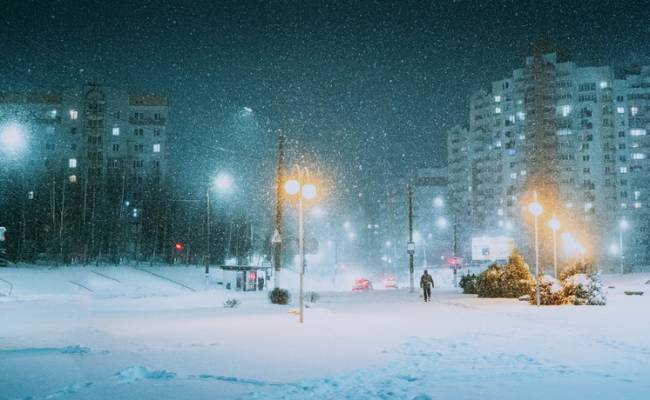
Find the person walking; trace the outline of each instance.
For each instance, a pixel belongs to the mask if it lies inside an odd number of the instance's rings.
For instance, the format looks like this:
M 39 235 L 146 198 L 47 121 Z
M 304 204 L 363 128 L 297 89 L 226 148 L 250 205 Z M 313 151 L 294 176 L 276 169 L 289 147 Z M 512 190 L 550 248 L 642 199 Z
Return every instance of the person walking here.
M 434 282 L 431 275 L 429 275 L 427 270 L 424 270 L 424 272 L 420 280 L 420 287 L 422 288 L 424 296 L 424 301 L 426 302 L 430 302 L 431 296 L 431 290 L 434 285 Z

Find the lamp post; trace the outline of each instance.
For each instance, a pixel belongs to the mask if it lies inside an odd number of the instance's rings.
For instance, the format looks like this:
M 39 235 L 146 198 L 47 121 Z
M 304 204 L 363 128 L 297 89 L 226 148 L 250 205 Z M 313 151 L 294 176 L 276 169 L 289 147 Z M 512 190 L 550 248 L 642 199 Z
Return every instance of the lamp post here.
M 206 245 L 205 268 L 206 278 L 209 273 L 209 268 L 211 252 L 211 237 L 210 214 L 210 191 L 214 188 L 221 193 L 229 192 L 232 188 L 233 184 L 233 180 L 231 175 L 225 172 L 221 172 L 217 174 L 212 185 L 208 184 L 206 191 Z
M 626 219 L 621 219 L 619 222 L 619 253 L 620 273 L 624 275 L 624 259 L 623 238 L 623 231 L 627 229 L 629 226 L 629 224 Z
M 316 186 L 309 182 L 309 172 L 306 167 L 294 166 L 298 172 L 297 179 L 291 179 L 286 182 L 284 186 L 286 193 L 292 196 L 298 195 L 299 231 L 299 261 L 300 265 L 299 270 L 299 319 L 300 323 L 304 323 L 304 276 L 305 260 L 304 237 L 304 200 L 310 200 L 316 197 Z
M 558 275 L 557 260 L 557 232 L 560 228 L 561 225 L 558 219 L 554 215 L 549 222 L 549 226 L 553 233 L 553 247 L 554 245 L 553 255 L 554 275 L 557 280 Z
M 536 302 L 537 306 L 540 306 L 540 287 L 539 264 L 539 251 L 538 218 L 542 213 L 543 209 L 541 205 L 537 200 L 537 194 L 535 191 L 534 196 L 534 200 L 529 206 L 529 210 L 534 217 L 535 243 L 535 260 L 536 290 L 535 288 L 536 296 Z

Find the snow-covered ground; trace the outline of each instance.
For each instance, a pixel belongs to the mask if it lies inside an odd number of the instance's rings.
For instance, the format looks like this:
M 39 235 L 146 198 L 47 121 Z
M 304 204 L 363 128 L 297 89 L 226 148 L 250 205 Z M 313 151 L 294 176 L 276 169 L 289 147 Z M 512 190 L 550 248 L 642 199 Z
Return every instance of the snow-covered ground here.
M 514 300 L 476 298 L 445 287 L 434 289 L 433 302 L 426 304 L 406 290 L 359 293 L 322 291 L 320 300 L 308 308 L 303 326 L 290 311 L 296 307 L 269 305 L 265 293 L 228 292 L 204 278 L 201 268 L 119 267 L 53 268 L 22 268 L 0 268 L 0 399 L 266 399 L 562 399 L 645 399 L 650 393 L 650 289 L 650 273 L 603 277 L 608 288 L 609 304 L 604 307 L 536 307 Z M 222 307 L 226 298 L 237 298 L 243 303 L 236 310 Z M 282 275 L 288 286 L 295 287 L 296 276 L 288 271 Z M 624 290 L 645 290 L 644 296 L 625 296 Z M 308 290 L 319 283 L 308 280 Z

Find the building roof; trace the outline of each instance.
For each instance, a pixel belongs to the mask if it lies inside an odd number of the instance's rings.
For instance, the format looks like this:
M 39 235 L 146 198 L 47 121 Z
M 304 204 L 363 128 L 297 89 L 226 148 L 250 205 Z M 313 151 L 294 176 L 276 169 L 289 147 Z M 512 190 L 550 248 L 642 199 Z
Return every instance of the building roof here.
M 60 104 L 62 101 L 62 95 L 58 93 L 46 92 L 2 92 L 0 95 L 0 103 L 11 104 Z
M 134 106 L 168 106 L 168 99 L 166 96 L 158 94 L 147 94 L 143 95 L 129 95 L 129 105 Z

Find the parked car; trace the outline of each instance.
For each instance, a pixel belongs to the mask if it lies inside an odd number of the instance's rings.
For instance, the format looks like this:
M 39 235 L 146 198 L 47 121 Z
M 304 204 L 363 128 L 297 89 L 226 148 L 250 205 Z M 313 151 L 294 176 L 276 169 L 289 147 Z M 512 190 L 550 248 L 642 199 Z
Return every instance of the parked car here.
M 394 276 L 390 275 L 388 275 L 384 277 L 384 288 L 387 289 L 397 289 L 398 287 L 397 282 Z
M 356 280 L 355 281 L 353 285 L 352 291 L 365 291 L 372 290 L 372 284 L 368 279 L 364 278 L 360 278 Z

